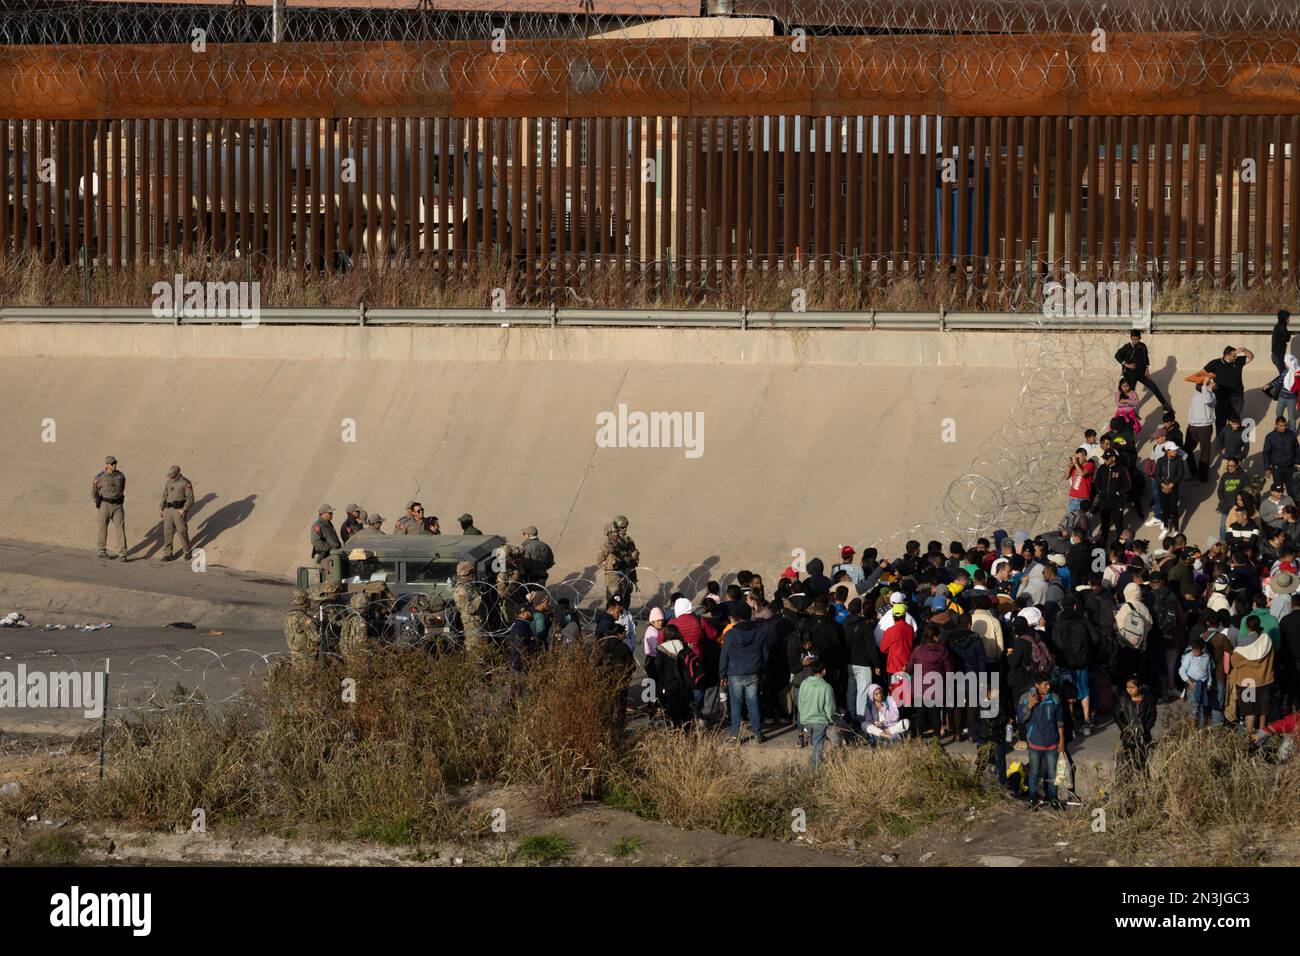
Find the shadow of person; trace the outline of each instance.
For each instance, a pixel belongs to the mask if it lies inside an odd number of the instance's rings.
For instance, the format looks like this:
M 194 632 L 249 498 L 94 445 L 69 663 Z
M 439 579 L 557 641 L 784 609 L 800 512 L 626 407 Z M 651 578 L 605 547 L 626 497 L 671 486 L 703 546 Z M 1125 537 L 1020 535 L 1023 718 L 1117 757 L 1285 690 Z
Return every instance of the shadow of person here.
M 208 545 L 224 532 L 243 522 L 251 513 L 254 508 L 254 502 L 257 496 L 253 494 L 224 506 L 207 518 L 192 539 L 192 547 L 200 547 Z
M 143 559 L 150 559 L 161 550 L 163 544 L 162 535 L 162 522 L 160 518 L 150 529 L 139 543 L 128 550 L 128 557 L 134 557 L 138 556 Z M 215 500 L 217 496 L 213 493 L 209 493 L 196 500 L 189 512 L 190 521 L 206 505 Z M 195 544 L 192 537 L 191 546 Z
M 1175 375 L 1177 370 L 1175 359 L 1171 355 L 1166 357 L 1164 364 L 1158 370 L 1154 369 L 1149 370 L 1148 376 L 1154 384 L 1158 387 L 1165 397 L 1176 410 L 1177 406 L 1174 403 L 1174 397 L 1172 393 L 1173 386 L 1176 382 Z

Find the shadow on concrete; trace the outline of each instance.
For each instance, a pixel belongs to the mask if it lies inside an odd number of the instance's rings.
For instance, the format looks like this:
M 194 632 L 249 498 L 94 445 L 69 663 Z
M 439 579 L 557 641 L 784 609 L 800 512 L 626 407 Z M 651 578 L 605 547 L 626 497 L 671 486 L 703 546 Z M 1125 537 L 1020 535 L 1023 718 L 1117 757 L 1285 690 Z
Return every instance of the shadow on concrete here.
M 256 495 L 252 494 L 238 501 L 225 505 L 206 519 L 193 537 L 192 542 L 193 547 L 204 547 L 214 541 L 219 535 L 243 522 L 253 512 Z
M 140 542 L 128 550 L 128 557 L 147 559 L 151 558 L 162 549 L 162 522 L 160 518 Z M 211 492 L 195 501 L 194 505 L 189 512 L 189 518 L 192 526 L 194 516 L 206 505 L 215 500 L 217 496 Z M 197 545 L 192 536 L 191 541 L 192 546 Z

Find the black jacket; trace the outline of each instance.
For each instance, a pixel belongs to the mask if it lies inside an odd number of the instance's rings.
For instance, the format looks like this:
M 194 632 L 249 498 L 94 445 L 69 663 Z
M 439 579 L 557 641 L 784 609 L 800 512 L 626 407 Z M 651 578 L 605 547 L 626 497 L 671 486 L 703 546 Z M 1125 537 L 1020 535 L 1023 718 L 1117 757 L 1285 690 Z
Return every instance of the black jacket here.
M 946 635 L 951 657 L 955 664 L 955 670 L 965 673 L 969 672 L 982 673 L 988 669 L 988 663 L 983 641 L 977 633 L 965 626 L 957 626 Z
M 1114 505 L 1125 500 L 1131 489 L 1131 483 L 1128 473 L 1123 467 L 1117 465 L 1112 468 L 1104 467 L 1099 470 L 1096 476 L 1094 484 L 1096 502 L 1100 505 Z
M 1292 334 L 1287 325 L 1279 321 L 1275 325 L 1272 330 L 1270 348 L 1271 354 L 1275 356 L 1285 355 Z
M 1088 666 L 1093 646 L 1096 642 L 1096 629 L 1092 621 L 1077 609 L 1062 609 L 1057 616 L 1053 630 L 1053 638 L 1063 667 L 1071 669 L 1080 669 Z
M 1076 586 L 1087 583 L 1090 574 L 1093 559 L 1092 548 L 1085 540 L 1076 544 L 1072 544 L 1066 554 L 1066 567 L 1070 572 L 1072 584 Z
M 1262 462 L 1267 466 L 1281 466 L 1289 468 L 1294 468 L 1300 458 L 1300 447 L 1297 443 L 1296 434 L 1289 429 L 1283 432 L 1270 431 L 1264 441 Z
M 1157 483 L 1169 483 L 1173 485 L 1175 492 L 1188 475 L 1186 465 L 1182 459 L 1176 455 L 1173 457 L 1165 456 L 1157 460 L 1155 470 Z
M 826 594 L 830 592 L 832 582 L 824 573 L 824 565 L 820 558 L 813 558 L 807 562 L 808 577 L 804 583 L 805 592 L 810 598 L 820 594 Z
M 1141 376 L 1145 374 L 1150 365 L 1149 354 L 1145 343 L 1139 341 L 1136 345 L 1130 342 L 1122 346 L 1115 354 L 1115 360 L 1122 365 L 1131 361 L 1136 367 L 1132 369 L 1124 368 L 1122 373 L 1137 376 Z
M 869 667 L 876 671 L 884 668 L 884 659 L 874 639 L 874 625 L 860 615 L 850 615 L 843 624 L 848 654 L 848 662 L 852 665 Z

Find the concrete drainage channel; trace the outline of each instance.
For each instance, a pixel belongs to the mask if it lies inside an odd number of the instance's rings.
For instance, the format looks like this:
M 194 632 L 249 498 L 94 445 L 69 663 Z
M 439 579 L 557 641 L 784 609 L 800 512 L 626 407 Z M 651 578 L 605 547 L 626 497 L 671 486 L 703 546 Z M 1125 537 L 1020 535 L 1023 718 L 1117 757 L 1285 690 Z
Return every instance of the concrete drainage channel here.
M 362 325 L 550 327 L 769 329 L 837 329 L 943 331 L 970 330 L 1116 331 L 1133 328 L 1164 332 L 1268 332 L 1277 318 L 1265 313 L 1235 314 L 1154 313 L 1149 316 L 1115 316 L 1048 318 L 1033 312 L 970 312 L 784 311 L 541 309 L 357 309 L 335 308 L 297 309 L 263 308 L 251 322 L 238 316 L 156 315 L 151 308 L 35 307 L 13 306 L 0 309 L 0 323 L 64 323 L 185 325 L 302 325 L 353 326 Z

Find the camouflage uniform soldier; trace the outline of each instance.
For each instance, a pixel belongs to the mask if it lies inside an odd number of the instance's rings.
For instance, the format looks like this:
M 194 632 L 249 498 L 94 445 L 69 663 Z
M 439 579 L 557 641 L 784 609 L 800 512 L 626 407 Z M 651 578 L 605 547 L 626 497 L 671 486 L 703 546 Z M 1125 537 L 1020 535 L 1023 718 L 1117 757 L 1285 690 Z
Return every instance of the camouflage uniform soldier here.
M 458 562 L 456 570 L 458 579 L 453 591 L 453 597 L 464 638 L 465 649 L 473 654 L 479 654 L 485 649 L 484 634 L 484 608 L 482 598 L 475 585 L 475 566 L 472 561 L 465 560 Z
M 506 545 L 501 550 L 503 565 L 496 578 L 496 585 L 501 607 L 502 621 L 512 621 L 527 599 L 527 589 L 524 584 L 521 563 L 522 550 L 518 546 Z
M 597 553 L 596 566 L 602 574 L 607 601 L 616 595 L 621 595 L 624 582 L 622 562 L 619 550 L 619 539 L 617 527 L 612 523 L 606 527 L 606 540 Z
M 354 661 L 365 653 L 370 635 L 366 615 L 368 601 L 365 592 L 358 592 L 350 599 L 350 607 L 353 613 L 347 615 L 342 626 L 338 650 L 346 661 Z
M 318 519 L 311 527 L 310 537 L 311 547 L 311 558 L 322 570 L 327 578 L 332 570 L 329 554 L 331 550 L 341 548 L 342 544 L 332 523 L 333 509 L 331 505 L 323 504 L 318 510 Z
M 109 558 L 107 551 L 107 534 L 110 523 L 115 527 L 119 541 L 119 558 L 125 561 L 128 557 L 124 521 L 124 498 L 126 479 L 124 473 L 118 470 L 116 458 L 110 455 L 105 458 L 105 468 L 92 479 L 92 499 L 97 510 L 97 553 L 100 558 Z
M 366 516 L 365 512 L 357 504 L 347 504 L 346 509 L 347 517 L 339 530 L 341 541 L 346 543 L 351 536 L 364 529 Z
M 381 529 L 385 519 L 380 515 L 376 513 L 372 513 L 368 517 L 366 524 L 368 530 L 381 534 L 387 534 Z
M 316 659 L 320 643 L 319 629 L 309 613 L 310 603 L 307 593 L 302 590 L 296 590 L 292 596 L 290 612 L 285 617 L 283 626 L 288 648 L 294 660 Z
M 173 465 L 168 471 L 160 505 L 160 515 L 162 522 L 163 560 L 168 561 L 174 559 L 173 536 L 179 537 L 185 561 L 191 559 L 191 547 L 187 521 L 189 511 L 193 508 L 194 498 L 192 483 L 181 472 L 179 466 Z
M 624 591 L 620 592 L 625 607 L 629 605 L 632 590 L 637 583 L 637 569 L 639 565 L 640 555 L 635 543 L 627 533 L 628 523 L 627 516 L 617 515 L 612 523 L 619 531 L 619 541 L 618 548 L 621 566 L 625 576 L 623 580 L 624 586 Z
M 544 586 L 548 577 L 549 570 L 555 563 L 553 552 L 547 544 L 539 540 L 538 529 L 534 526 L 528 526 L 521 531 L 524 539 L 521 548 L 521 567 L 523 574 L 523 581 L 528 584 L 535 584 Z
M 425 639 L 431 652 L 441 653 L 454 649 L 450 639 L 450 630 L 447 611 L 447 602 L 441 595 L 435 594 L 429 598 L 422 609 L 421 618 Z
M 344 623 L 348 615 L 348 606 L 344 599 L 342 583 L 336 579 L 325 582 L 320 586 L 318 610 L 318 617 L 322 650 L 328 653 L 336 649 L 340 642 Z

